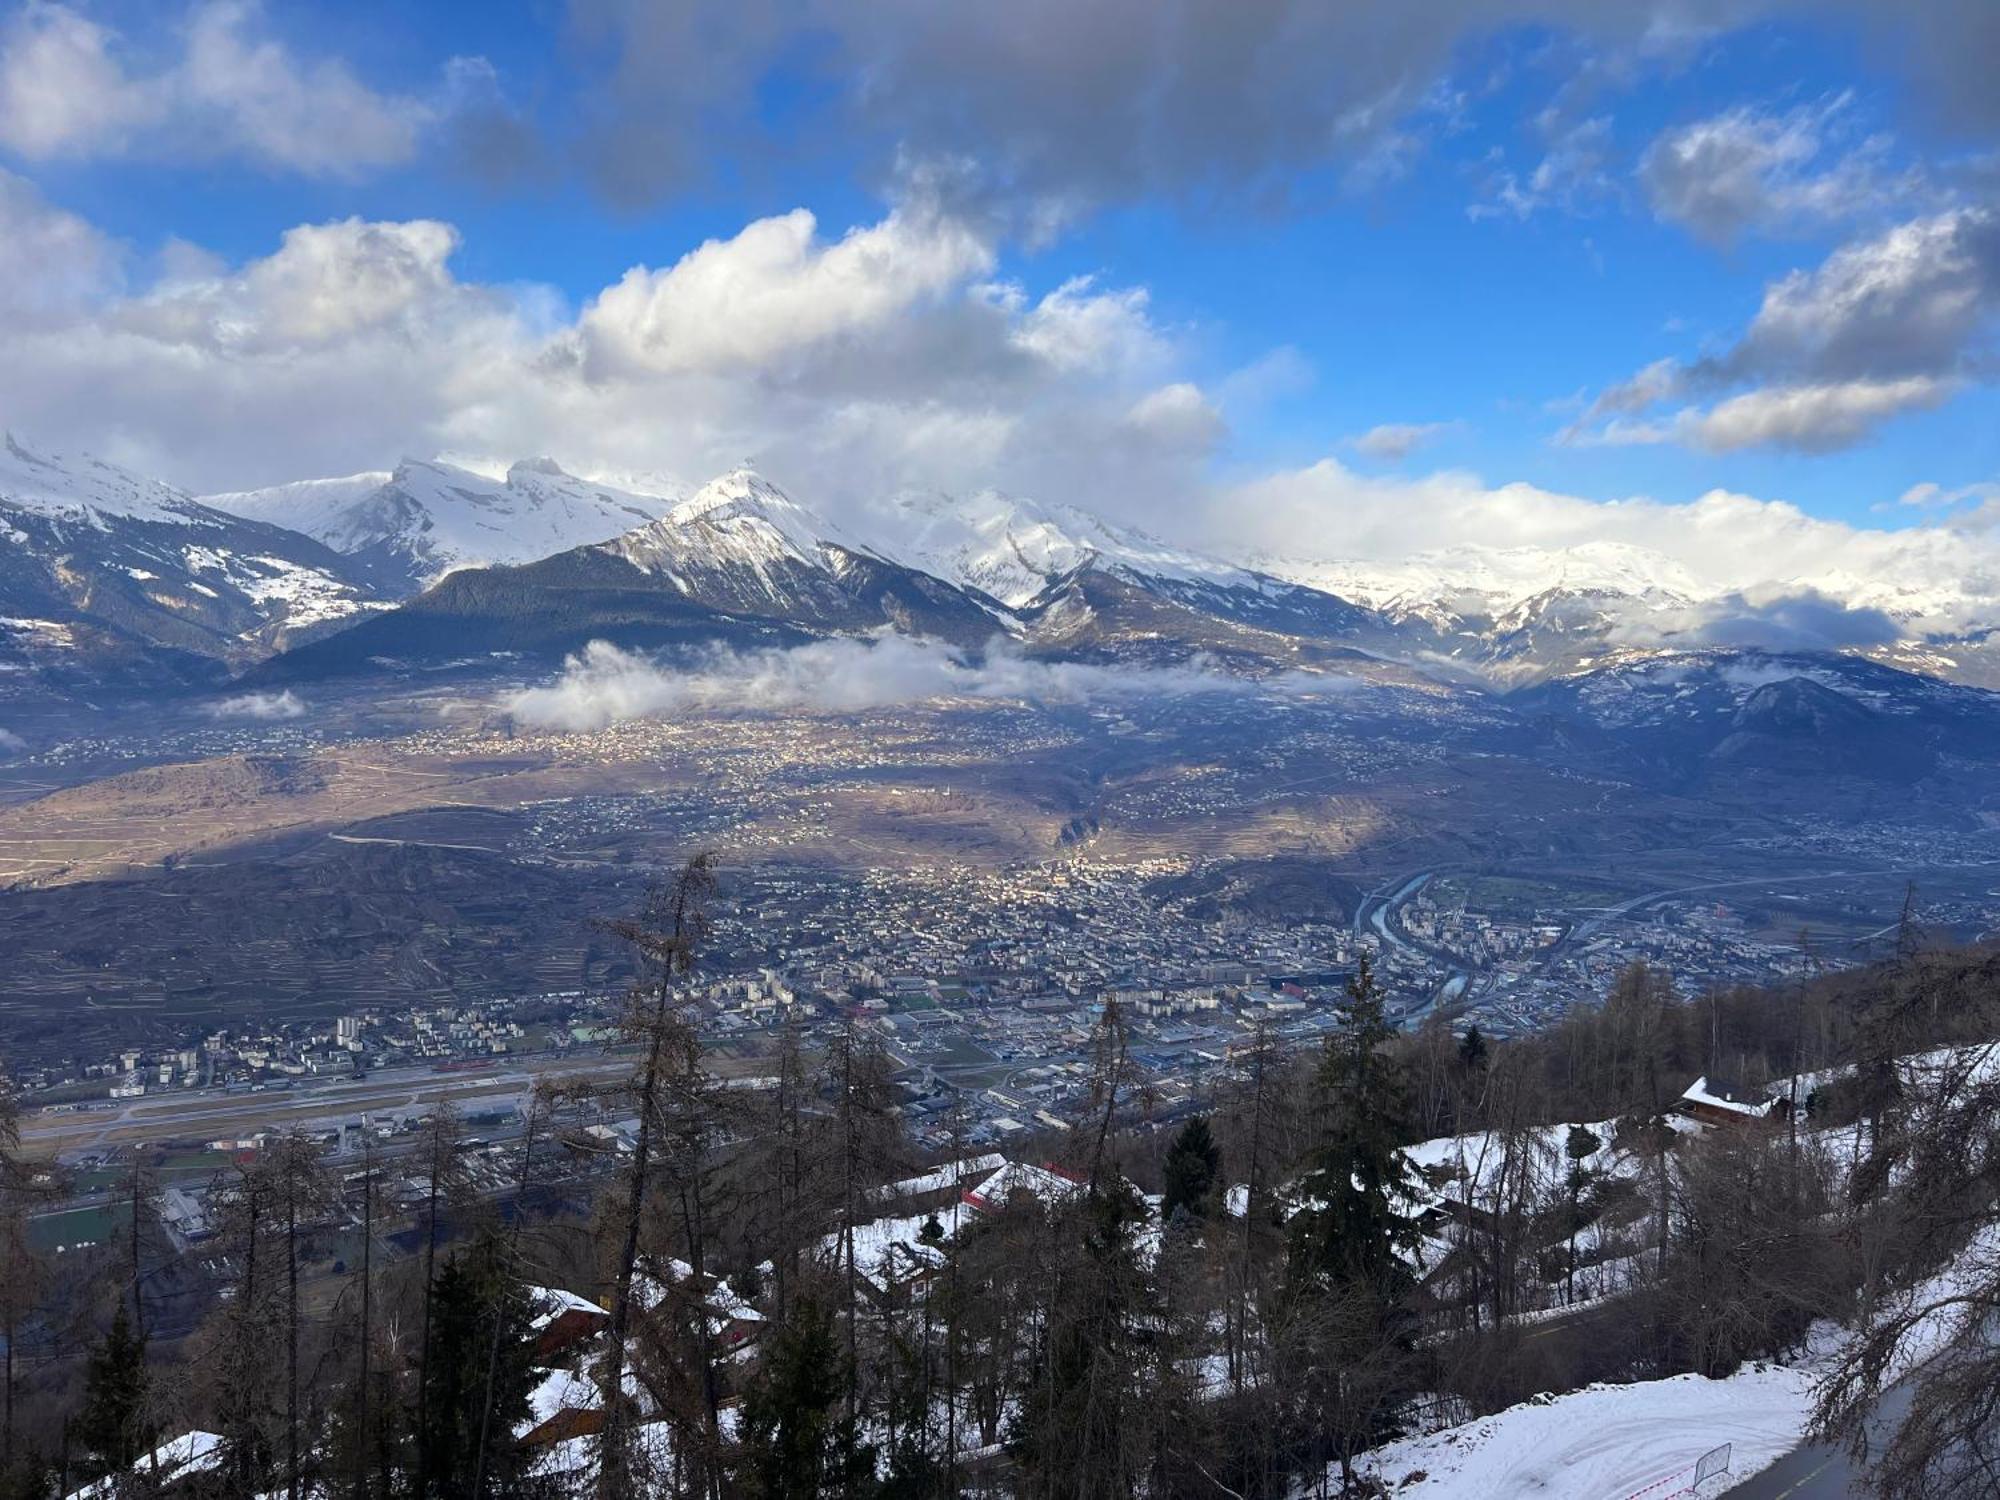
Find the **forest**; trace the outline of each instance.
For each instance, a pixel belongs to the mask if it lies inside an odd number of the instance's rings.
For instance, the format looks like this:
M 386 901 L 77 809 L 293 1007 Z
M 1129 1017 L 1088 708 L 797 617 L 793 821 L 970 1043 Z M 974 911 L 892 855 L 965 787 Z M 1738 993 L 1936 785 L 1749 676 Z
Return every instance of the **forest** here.
M 14 1101 L 0 1117 L 0 1334 L 6 1346 L 0 1496 L 259 1495 L 365 1500 L 538 1496 L 905 1500 L 927 1497 L 1345 1497 L 1383 1493 L 1366 1455 L 1396 1435 L 1446 1428 L 1543 1393 L 1791 1358 L 1827 1327 L 1844 1331 L 1815 1416 L 1822 1431 L 1865 1450 L 1879 1495 L 1947 1500 L 1994 1493 L 2000 1274 L 1970 1253 L 2000 1216 L 2000 954 L 1932 948 L 1907 924 L 1892 960 L 1775 987 L 1683 996 L 1662 971 L 1634 965 L 1601 1000 L 1543 1033 L 1500 1042 L 1438 1020 L 1400 1034 L 1364 961 L 1322 1048 L 1297 1056 L 1248 1027 L 1222 1086 L 1195 1113 L 1157 1119 L 1115 1003 L 1103 1006 L 1092 1036 L 1088 1109 L 1005 1160 L 972 1146 L 920 1160 L 899 1116 L 893 1061 L 868 1026 L 848 1016 L 786 1031 L 765 1087 L 737 1088 L 708 1072 L 690 980 L 699 971 L 716 871 L 699 856 L 614 929 L 644 970 L 623 1021 L 635 1066 L 616 1086 L 535 1093 L 500 1196 L 475 1190 L 464 1168 L 467 1125 L 442 1107 L 408 1151 L 332 1157 L 316 1139 L 274 1135 L 214 1185 L 214 1237 L 177 1255 L 157 1230 L 158 1185 L 132 1165 L 129 1240 L 56 1263 L 35 1249 L 26 1226 L 60 1178 L 20 1152 Z M 1907 1291 L 1955 1266 L 1953 1331 L 1914 1374 L 1897 1362 L 1900 1343 L 1941 1308 Z M 607 1149 L 582 1121 L 628 1119 L 624 1151 L 578 1191 L 578 1154 Z M 1918 1381 L 1914 1414 L 1885 1435 L 1868 1420 L 1883 1390 Z

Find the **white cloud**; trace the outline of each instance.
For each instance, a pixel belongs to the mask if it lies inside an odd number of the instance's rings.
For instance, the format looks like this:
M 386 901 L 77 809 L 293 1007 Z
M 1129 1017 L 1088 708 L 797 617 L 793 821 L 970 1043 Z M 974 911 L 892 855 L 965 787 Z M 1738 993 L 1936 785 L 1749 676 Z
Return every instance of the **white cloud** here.
M 206 711 L 212 717 L 225 720 L 280 721 L 303 717 L 307 711 L 307 705 L 294 691 L 286 690 L 279 693 L 251 693 L 218 700 L 208 705 Z
M 373 223 L 350 219 L 328 224 L 296 227 L 286 232 L 277 252 L 234 273 L 202 267 L 190 275 L 168 278 L 147 295 L 124 304 L 115 314 L 120 326 L 164 343 L 241 353 L 293 355 L 391 328 L 416 333 L 462 295 L 446 265 L 459 240 L 450 225 L 432 221 Z
M 261 8 L 250 0 L 209 0 L 192 8 L 172 37 L 172 56 L 151 71 L 132 66 L 136 49 L 125 36 L 67 4 L 29 0 L 0 31 L 0 145 L 31 161 L 129 156 L 152 160 L 238 159 L 311 176 L 346 177 L 407 161 L 415 154 L 422 132 L 442 117 L 439 103 L 372 90 L 337 58 L 302 58 L 266 31 Z
M 664 374 L 760 368 L 805 348 L 881 325 L 917 303 L 945 296 L 991 268 L 994 247 L 965 223 L 931 207 L 899 207 L 878 224 L 853 229 L 832 245 L 819 242 L 815 217 L 805 209 L 753 222 L 729 240 L 710 240 L 663 271 L 636 266 L 586 308 L 579 329 L 587 369 L 592 375 L 638 369 Z
M 17 429 L 209 492 L 381 465 L 403 454 L 557 452 L 576 467 L 702 476 L 750 459 L 804 485 L 831 510 L 901 488 L 1002 486 L 1025 493 L 1144 493 L 1168 505 L 1189 495 L 1226 431 L 1217 401 L 1186 377 L 1176 335 L 1152 323 L 1144 290 L 1068 281 L 1043 295 L 993 280 L 990 229 L 918 193 L 869 224 L 829 236 L 804 211 L 758 221 L 661 267 L 636 267 L 573 314 L 553 291 L 461 281 L 454 269 L 457 231 L 442 222 L 344 220 L 289 229 L 271 253 L 234 266 L 184 243 L 169 246 L 156 282 L 132 294 L 119 291 L 117 255 L 84 223 L 47 205 L 25 184 L 0 176 L 0 269 L 23 263 L 0 297 L 49 311 L 0 321 L 0 409 Z M 1246 376 L 1236 393 L 1246 404 L 1270 377 Z
M 27 747 L 26 741 L 19 736 L 0 726 L 0 752 L 17 753 L 24 751 Z
M 1675 423 L 1691 444 L 1710 452 L 1726 452 L 1752 447 L 1779 447 L 1821 452 L 1852 446 L 1892 417 L 1941 405 L 1956 389 L 1954 382 L 1918 375 L 1888 380 L 1861 379 L 1817 385 L 1761 388 L 1732 397 L 1697 415 L 1682 414 Z
M 1507 555 L 1523 548 L 1557 556 L 1572 548 L 1591 560 L 1631 561 L 1631 571 L 1650 577 L 1677 576 L 1706 599 L 1738 593 L 1753 601 L 1816 592 L 1899 618 L 1921 618 L 1929 625 L 2000 621 L 2000 530 L 1975 530 L 1976 522 L 1879 531 L 1813 516 L 1795 505 L 1717 489 L 1681 504 L 1640 497 L 1601 502 L 1520 483 L 1489 486 L 1474 474 L 1449 470 L 1414 478 L 1361 474 L 1330 458 L 1301 469 L 1275 473 L 1216 495 L 1206 518 L 1212 545 L 1296 558 L 1391 563 L 1452 547 Z M 1454 553 L 1442 558 L 1447 570 L 1467 578 L 1479 560 Z
M 29 159 L 86 154 L 121 141 L 156 112 L 155 104 L 132 86 L 112 54 L 114 34 L 66 5 L 32 3 L 18 10 L 0 33 L 0 144 Z
M 1406 458 L 1417 448 L 1433 438 L 1456 429 L 1459 424 L 1451 422 L 1428 422 L 1424 423 L 1394 423 L 1380 424 L 1351 439 L 1349 445 L 1370 458 L 1398 463 Z
M 1070 279 L 1041 299 L 1020 320 L 1013 336 L 1015 344 L 1057 370 L 1099 372 L 1156 367 L 1164 358 L 1167 345 L 1148 319 L 1148 293 L 1141 287 L 1108 292 L 1093 291 L 1094 279 L 1088 276 Z
M 1846 97 L 1774 114 L 1742 107 L 1666 131 L 1645 151 L 1639 172 L 1656 216 L 1682 225 L 1704 240 L 1727 245 L 1749 232 L 1791 232 L 1872 212 L 1921 190 L 1921 175 L 1887 170 L 1888 141 L 1877 136 L 1829 163 L 1822 160 L 1850 101 Z
M 1956 383 L 1922 375 L 1890 380 L 1855 380 L 1808 385 L 1761 387 L 1724 400 L 1707 409 L 1683 408 L 1666 422 L 1612 420 L 1599 431 L 1580 437 L 1583 442 L 1625 445 L 1675 442 L 1715 454 L 1760 446 L 1821 453 L 1853 446 L 1893 417 L 1943 404 L 1956 390 Z
M 1981 505 L 2000 501 L 2000 483 L 1978 483 L 1948 488 L 1935 482 L 1927 481 L 1909 486 L 1898 498 L 1898 505 L 1934 512 L 1946 511 L 1970 502 Z
M 1768 285 L 1756 315 L 1737 343 L 1720 354 L 1691 362 L 1658 361 L 1602 394 L 1560 440 L 1627 442 L 1680 441 L 1715 452 L 1764 445 L 1822 451 L 1854 444 L 1896 415 L 1939 405 L 1970 380 L 1991 377 L 1980 351 L 2000 312 L 2000 214 L 1986 207 L 1963 207 L 1908 222 L 1838 248 L 1816 269 L 1795 271 Z M 1705 409 L 1689 406 L 1660 421 L 1626 422 L 1624 418 L 1661 402 L 1745 386 L 1750 388 Z
M 613 723 L 698 709 L 703 711 L 852 713 L 894 705 L 943 699 L 995 699 L 1068 704 L 1104 700 L 1262 691 L 1337 693 L 1354 689 L 1351 678 L 1292 673 L 1264 685 L 1226 675 L 1198 659 L 1181 668 L 1142 668 L 1030 660 L 998 638 L 976 657 L 937 644 L 890 634 L 871 641 L 840 638 L 792 648 L 744 652 L 716 649 L 680 664 L 596 641 L 568 660 L 555 683 L 514 693 L 505 700 L 504 709 L 525 724 L 578 731 L 594 730 Z
M 1221 439 L 1225 430 L 1224 419 L 1195 383 L 1180 381 L 1150 391 L 1136 401 L 1125 416 L 1125 426 L 1143 439 L 1156 440 L 1164 449 L 1203 454 Z
M 1548 207 L 1577 211 L 1617 191 L 1608 169 L 1612 150 L 1611 119 L 1601 116 L 1570 122 L 1553 111 L 1545 111 L 1537 123 L 1547 142 L 1547 150 L 1525 181 L 1510 171 L 1500 171 L 1489 185 L 1487 197 L 1467 208 L 1468 216 L 1476 220 L 1507 215 L 1523 220 Z
M 76 215 L 51 207 L 32 184 L 0 167 L 0 311 L 10 322 L 39 324 L 72 318 L 116 286 L 119 258 L 116 248 L 92 226 Z

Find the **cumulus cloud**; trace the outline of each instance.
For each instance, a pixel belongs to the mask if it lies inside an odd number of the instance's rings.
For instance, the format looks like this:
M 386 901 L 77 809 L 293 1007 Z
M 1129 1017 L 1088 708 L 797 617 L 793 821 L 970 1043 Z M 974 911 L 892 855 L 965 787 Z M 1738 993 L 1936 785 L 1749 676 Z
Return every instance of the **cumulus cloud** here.
M 0 167 L 0 312 L 12 325 L 45 324 L 72 318 L 117 284 L 119 257 L 115 246 L 84 219 L 50 205 L 32 183 Z
M 1520 483 L 1490 486 L 1471 473 L 1450 470 L 1411 478 L 1363 474 L 1327 458 L 1306 468 L 1276 473 L 1218 494 L 1207 515 L 1211 541 L 1283 557 L 1394 561 L 1433 552 L 1441 541 L 1500 554 L 1525 547 L 1543 553 L 1576 549 L 1594 568 L 1685 580 L 1679 586 L 1709 599 L 1735 592 L 1762 599 L 1819 591 L 1902 619 L 1991 624 L 2000 590 L 2000 535 L 1943 524 L 1876 531 L 1810 515 L 1797 506 L 1717 489 L 1683 504 L 1640 497 L 1600 502 Z M 1481 560 L 1445 557 L 1455 575 L 1473 576 Z
M 991 268 L 995 249 L 975 228 L 932 205 L 900 206 L 876 224 L 853 229 L 831 245 L 818 242 L 816 217 L 804 208 L 754 222 L 728 241 L 711 240 L 661 271 L 637 266 L 595 299 L 578 324 L 587 375 L 638 369 L 658 373 L 761 369 L 801 348 L 876 328 L 920 302 L 948 295 Z
M 1690 362 L 1659 361 L 1605 391 L 1563 435 L 1563 441 L 1682 441 L 1715 451 L 1762 445 L 1821 451 L 1852 445 L 1895 416 L 1939 405 L 1962 383 L 1991 373 L 1982 355 L 2000 311 L 2000 213 L 1986 206 L 1965 206 L 1910 221 L 1838 248 L 1818 268 L 1793 272 L 1767 286 L 1757 313 L 1736 343 L 1718 354 Z M 1746 385 L 1751 388 L 1707 408 L 1690 403 L 1667 419 L 1631 424 L 1621 418 L 1663 402 L 1692 399 Z
M 1938 374 L 1959 368 L 1970 346 L 2000 309 L 2000 214 L 1987 207 L 1964 207 L 1904 223 L 1875 236 L 1839 248 L 1815 271 L 1795 271 L 1769 287 L 1748 330 L 1734 349 L 1694 370 L 1703 380 L 1748 377 L 1858 378 L 1908 374 Z
M 1032 660 L 998 640 L 976 658 L 930 642 L 891 635 L 872 640 L 834 639 L 791 648 L 741 652 L 718 648 L 679 664 L 596 641 L 568 660 L 553 684 L 520 691 L 505 699 L 505 710 L 525 724 L 584 732 L 627 720 L 699 711 L 851 713 L 908 703 L 970 698 L 1064 704 L 1210 693 L 1238 694 L 1274 688 L 1294 693 L 1348 691 L 1351 679 L 1290 674 L 1280 684 L 1259 684 L 1223 674 L 1198 658 L 1182 668 L 1137 668 Z
M 19 753 L 27 749 L 27 743 L 23 738 L 0 726 L 0 752 L 13 753 Z
M 41 310 L 0 322 L 0 406 L 16 428 L 209 492 L 367 467 L 399 454 L 558 452 L 579 468 L 703 477 L 750 458 L 776 472 L 810 477 L 815 501 L 833 510 L 906 487 L 1003 487 L 1023 493 L 1143 492 L 1166 504 L 1187 496 L 1226 430 L 1221 402 L 1185 376 L 1181 336 L 1153 320 L 1144 289 L 1072 279 L 1040 292 L 993 276 L 998 244 L 987 220 L 956 214 L 935 182 L 915 176 L 878 220 L 831 234 L 804 210 L 760 220 L 654 267 L 638 265 L 575 310 L 550 290 L 464 281 L 454 269 L 460 236 L 445 222 L 343 220 L 289 229 L 270 253 L 237 264 L 176 244 L 152 284 L 124 291 L 115 248 L 17 179 L 0 179 L 0 271 L 0 304 Z M 1255 406 L 1264 374 L 1221 383 L 1234 407 Z
M 1400 462 L 1425 443 L 1436 437 L 1456 429 L 1460 425 L 1453 422 L 1427 422 L 1423 423 L 1395 423 L 1379 424 L 1349 440 L 1352 447 L 1370 458 L 1391 462 Z
M 1872 137 L 1832 162 L 1824 158 L 1850 99 L 1844 95 L 1825 103 L 1773 113 L 1742 107 L 1665 131 L 1646 151 L 1640 162 L 1640 177 L 1655 214 L 1712 243 L 1727 245 L 1749 232 L 1789 232 L 1859 216 L 1916 193 L 1921 187 L 1921 174 L 1891 172 L 1886 165 L 1888 141 Z
M 174 36 L 173 55 L 161 66 L 147 71 L 132 67 L 130 39 L 68 4 L 31 0 L 0 31 L 0 145 L 31 161 L 135 156 L 156 160 L 240 159 L 304 175 L 345 177 L 410 160 L 423 131 L 441 116 L 440 102 L 382 93 L 362 82 L 339 58 L 302 58 L 267 31 L 260 7 L 249 0 L 214 0 L 192 7 Z
M 206 711 L 213 718 L 226 720 L 279 721 L 299 718 L 307 713 L 307 705 L 294 691 L 286 690 L 278 693 L 252 693 L 224 698 L 208 705 Z

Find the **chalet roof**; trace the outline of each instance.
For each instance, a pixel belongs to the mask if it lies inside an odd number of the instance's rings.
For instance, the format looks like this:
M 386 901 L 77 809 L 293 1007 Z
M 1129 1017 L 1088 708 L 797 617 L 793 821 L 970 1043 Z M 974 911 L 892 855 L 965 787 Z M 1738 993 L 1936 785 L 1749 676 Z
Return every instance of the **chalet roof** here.
M 162 1486 L 214 1470 L 221 1463 L 224 1439 L 216 1434 L 196 1429 L 169 1441 L 138 1460 L 133 1472 L 145 1476 L 149 1482 L 156 1476 Z M 110 1475 L 71 1493 L 66 1500 L 107 1500 L 119 1492 L 124 1475 Z
M 525 1289 L 534 1312 L 529 1327 L 538 1332 L 548 1327 L 567 1313 L 578 1312 L 598 1318 L 608 1317 L 604 1308 L 586 1298 L 565 1289 L 534 1286 Z
M 1765 1118 L 1777 1102 L 1764 1091 L 1749 1089 L 1738 1083 L 1705 1075 L 1697 1080 L 1681 1095 L 1681 1102 L 1688 1105 L 1708 1107 L 1740 1115 L 1746 1118 Z
M 1082 1186 L 1071 1178 L 1046 1168 L 1020 1162 L 1009 1162 L 965 1195 L 965 1202 L 977 1209 L 988 1210 L 1005 1206 L 1016 1192 L 1024 1192 L 1044 1202 L 1056 1202 L 1075 1194 Z

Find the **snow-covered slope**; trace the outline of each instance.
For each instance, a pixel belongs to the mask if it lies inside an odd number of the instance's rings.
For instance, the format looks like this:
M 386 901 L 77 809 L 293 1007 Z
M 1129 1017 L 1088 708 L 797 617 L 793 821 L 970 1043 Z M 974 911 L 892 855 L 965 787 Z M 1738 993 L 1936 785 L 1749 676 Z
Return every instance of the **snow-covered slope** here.
M 208 507 L 173 487 L 94 458 L 40 452 L 8 436 L 0 457 L 0 654 L 26 671 L 90 674 L 113 663 L 132 681 L 145 681 L 150 666 L 174 675 L 165 658 L 144 659 L 150 650 L 240 661 L 343 620 L 376 602 L 333 552 L 306 536 Z
M 816 632 L 864 629 L 890 624 L 909 632 L 977 642 L 1012 625 L 1002 611 L 989 612 L 955 583 L 907 565 L 793 499 L 772 482 L 746 467 L 716 478 L 659 519 L 587 551 L 620 560 L 692 603 L 729 614 L 782 620 Z
M 642 569 L 671 579 L 686 592 L 697 592 L 705 580 L 729 578 L 729 592 L 741 594 L 744 608 L 781 597 L 789 575 L 799 571 L 836 576 L 846 556 L 869 551 L 754 471 L 741 467 L 714 480 L 661 517 L 604 544 L 604 550 Z
M 1139 578 L 1254 589 L 1269 581 L 1255 571 L 1186 551 L 1072 506 L 1039 502 L 988 491 L 962 498 L 937 495 L 906 495 L 895 501 L 887 518 L 896 533 L 891 546 L 902 561 L 986 594 L 1010 606 L 1025 606 L 1057 580 L 1087 565 Z
M 679 497 L 672 493 L 642 493 L 568 474 L 551 459 L 517 461 L 500 476 L 441 461 L 404 460 L 389 476 L 362 475 L 211 496 L 207 504 L 302 530 L 353 561 L 386 590 L 409 595 L 462 568 L 529 563 L 582 545 L 609 540 L 665 514 Z
M 1460 611 L 1500 612 L 1519 602 L 1545 593 L 1594 591 L 1637 596 L 1665 594 L 1688 600 L 1705 599 L 1721 592 L 1663 553 L 1624 543 L 1599 542 L 1558 549 L 1530 547 L 1502 548 L 1467 546 L 1439 549 L 1388 562 L 1348 560 L 1316 561 L 1270 556 L 1258 558 L 1258 565 L 1275 574 L 1381 608 L 1407 607 L 1444 601 Z
M 888 549 L 908 564 L 1000 601 L 1019 617 L 1027 640 L 1046 649 L 1100 654 L 1181 656 L 1193 651 L 1284 666 L 1303 664 L 1305 656 L 1367 645 L 1382 632 L 1384 621 L 1327 592 L 1182 548 L 1070 505 L 1043 503 L 988 491 L 968 497 L 905 496 L 893 503 L 883 521 L 895 533 Z
M 947 581 L 903 565 L 855 540 L 749 469 L 739 469 L 717 479 L 665 514 L 617 536 L 517 566 L 457 569 L 395 612 L 268 666 L 271 680 L 352 673 L 386 659 L 410 663 L 473 658 L 499 652 L 556 657 L 597 641 L 643 650 L 708 644 L 771 645 L 889 629 L 977 648 L 1015 624 L 1005 612 Z
M 339 477 L 301 480 L 253 490 L 213 494 L 202 497 L 202 503 L 218 510 L 287 527 L 323 541 L 340 531 L 344 518 L 355 506 L 393 481 L 392 472 L 377 470 Z
M 1708 1495 L 1765 1469 L 1802 1441 L 1814 1405 L 1813 1371 L 1765 1365 L 1747 1367 L 1725 1380 L 1711 1380 L 1692 1374 L 1620 1386 L 1596 1385 L 1558 1397 L 1545 1396 L 1442 1432 L 1395 1442 L 1364 1456 L 1363 1471 L 1380 1479 L 1399 1500 L 1496 1500 L 1500 1497 L 1533 1496 L 1543 1500 L 1622 1500 L 1626 1496 L 1687 1493 L 1702 1455 L 1726 1442 L 1733 1445 L 1728 1479 L 1703 1487 Z

